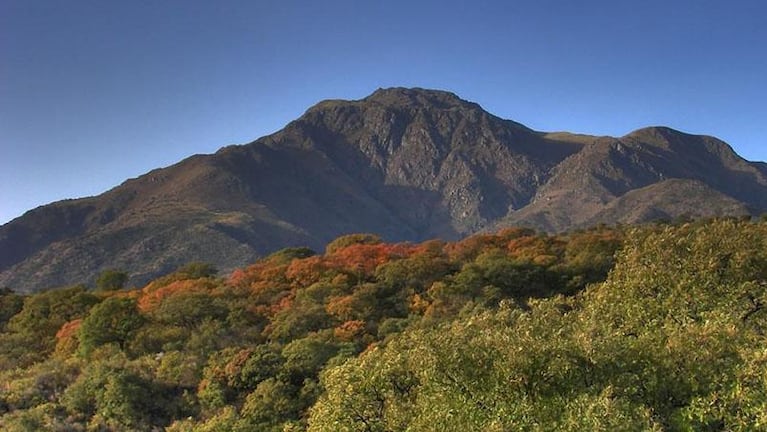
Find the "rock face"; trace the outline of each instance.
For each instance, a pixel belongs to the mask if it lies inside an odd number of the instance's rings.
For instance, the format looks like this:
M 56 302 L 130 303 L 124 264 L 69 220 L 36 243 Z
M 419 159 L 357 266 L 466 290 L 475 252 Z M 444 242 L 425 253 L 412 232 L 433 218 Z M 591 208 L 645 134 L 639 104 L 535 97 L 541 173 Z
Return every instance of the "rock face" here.
M 711 137 L 690 135 L 662 127 L 645 128 L 620 138 L 538 132 L 485 112 L 480 106 L 443 91 L 397 88 L 380 90 L 359 101 L 330 100 L 319 103 L 281 131 L 246 145 L 226 147 L 211 155 L 196 155 L 167 168 L 155 170 L 95 197 L 57 202 L 31 211 L 0 228 L 0 285 L 24 292 L 91 280 L 104 268 L 122 268 L 131 274 L 131 283 L 138 284 L 187 262 L 199 260 L 213 263 L 224 271 L 249 263 L 258 256 L 288 246 L 304 245 L 319 249 L 335 237 L 350 232 L 374 232 L 391 241 L 457 237 L 510 224 L 525 225 L 556 232 L 599 223 L 633 223 L 662 218 L 757 214 L 767 210 L 767 167 L 743 160 L 726 143 Z

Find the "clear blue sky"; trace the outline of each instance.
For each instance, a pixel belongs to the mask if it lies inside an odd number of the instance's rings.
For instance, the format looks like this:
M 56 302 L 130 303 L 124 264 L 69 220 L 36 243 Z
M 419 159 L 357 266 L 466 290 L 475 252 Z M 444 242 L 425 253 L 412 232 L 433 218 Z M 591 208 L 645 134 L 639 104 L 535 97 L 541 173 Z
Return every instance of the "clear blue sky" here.
M 210 153 L 227 144 L 244 143 L 279 129 L 319 100 L 331 98 L 360 99 L 379 87 L 415 86 L 450 90 L 502 117 L 512 119 L 539 130 L 558 130 L 618 136 L 645 125 L 666 125 L 688 132 L 715 135 L 725 140 L 749 160 L 767 160 L 767 24 L 767 2 L 761 0 L 525 1 L 344 1 L 110 0 L 78 1 L 0 0 L 0 224 L 53 200 L 95 195 L 158 166 L 166 166 L 194 153 Z

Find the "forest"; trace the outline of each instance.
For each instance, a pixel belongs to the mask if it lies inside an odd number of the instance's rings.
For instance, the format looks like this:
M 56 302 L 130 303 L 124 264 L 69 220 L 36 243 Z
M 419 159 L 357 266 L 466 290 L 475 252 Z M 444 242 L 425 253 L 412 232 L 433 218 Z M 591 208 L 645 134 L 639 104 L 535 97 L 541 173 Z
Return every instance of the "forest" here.
M 126 276 L 117 269 L 103 273 L 95 286 L 71 286 L 23 296 L 5 288 L 0 293 L 0 429 L 7 431 L 351 431 L 767 431 L 767 221 L 732 218 L 596 228 L 552 235 L 518 227 L 477 235 L 456 242 L 386 243 L 374 234 L 352 234 L 335 239 L 321 254 L 305 248 L 284 249 L 223 277 L 208 263 L 191 263 L 142 287 L 124 287 Z

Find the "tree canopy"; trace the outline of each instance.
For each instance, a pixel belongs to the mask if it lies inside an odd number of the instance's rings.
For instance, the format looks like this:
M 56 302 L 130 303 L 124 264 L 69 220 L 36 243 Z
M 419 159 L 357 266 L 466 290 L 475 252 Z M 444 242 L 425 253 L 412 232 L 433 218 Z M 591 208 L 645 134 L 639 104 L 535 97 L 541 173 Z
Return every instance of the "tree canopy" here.
M 0 426 L 3 430 L 206 431 L 289 431 L 644 430 L 667 431 L 710 430 L 767 431 L 767 352 L 764 348 L 767 317 L 767 222 L 726 219 L 639 227 L 601 228 L 550 236 L 519 228 L 473 236 L 457 242 L 386 243 L 372 234 L 347 235 L 331 243 L 323 255 L 304 248 L 285 249 L 221 278 L 210 265 L 193 263 L 137 289 L 87 291 L 82 285 L 26 296 L 0 291 Z

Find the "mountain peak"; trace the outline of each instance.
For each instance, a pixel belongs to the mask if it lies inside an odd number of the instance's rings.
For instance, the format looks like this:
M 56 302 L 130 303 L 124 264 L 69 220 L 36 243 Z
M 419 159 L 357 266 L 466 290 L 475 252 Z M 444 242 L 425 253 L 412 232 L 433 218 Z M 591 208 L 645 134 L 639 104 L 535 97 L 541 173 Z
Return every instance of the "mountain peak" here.
M 322 124 L 337 132 L 343 130 L 362 127 L 366 130 L 381 135 L 380 126 L 402 128 L 413 122 L 420 122 L 425 120 L 441 124 L 419 125 L 431 130 L 433 125 L 449 136 L 464 119 L 477 126 L 481 123 L 486 125 L 493 124 L 498 128 L 533 133 L 537 133 L 523 124 L 510 120 L 502 119 L 486 111 L 477 103 L 465 100 L 450 91 L 417 88 L 393 87 L 391 88 L 380 88 L 364 98 L 357 100 L 332 99 L 324 100 L 311 107 L 300 119 L 311 124 Z M 387 122 L 381 122 L 384 117 L 388 117 Z M 402 135 L 403 130 L 396 131 L 398 135 Z M 400 124 L 391 123 L 396 119 Z M 386 115 L 380 115 L 385 111 Z
M 391 87 L 393 88 L 380 88 L 369 95 L 359 100 L 329 99 L 321 101 L 307 110 L 307 114 L 319 114 L 323 115 L 328 112 L 354 110 L 360 108 L 381 107 L 398 111 L 424 111 L 464 110 L 476 113 L 485 111 L 478 104 L 464 100 L 453 93 L 448 91 L 417 88 Z
M 624 136 L 623 138 L 656 139 L 669 140 L 673 137 L 687 137 L 694 136 L 666 126 L 649 126 L 651 127 L 646 127 L 635 130 Z
M 453 93 L 448 91 L 419 88 L 415 88 L 394 87 L 392 88 L 380 88 L 367 97 L 362 101 L 384 104 L 382 105 L 417 107 L 431 107 L 444 109 L 455 108 L 480 108 L 478 104 L 464 100 Z
M 621 138 L 621 140 L 627 141 L 634 141 L 655 146 L 656 147 L 675 151 L 685 155 L 687 158 L 694 157 L 700 157 L 707 153 L 715 154 L 714 158 L 720 158 L 731 162 L 741 159 L 728 144 L 712 136 L 692 134 L 687 133 L 667 127 L 661 126 L 654 126 L 639 129 L 632 132 Z

